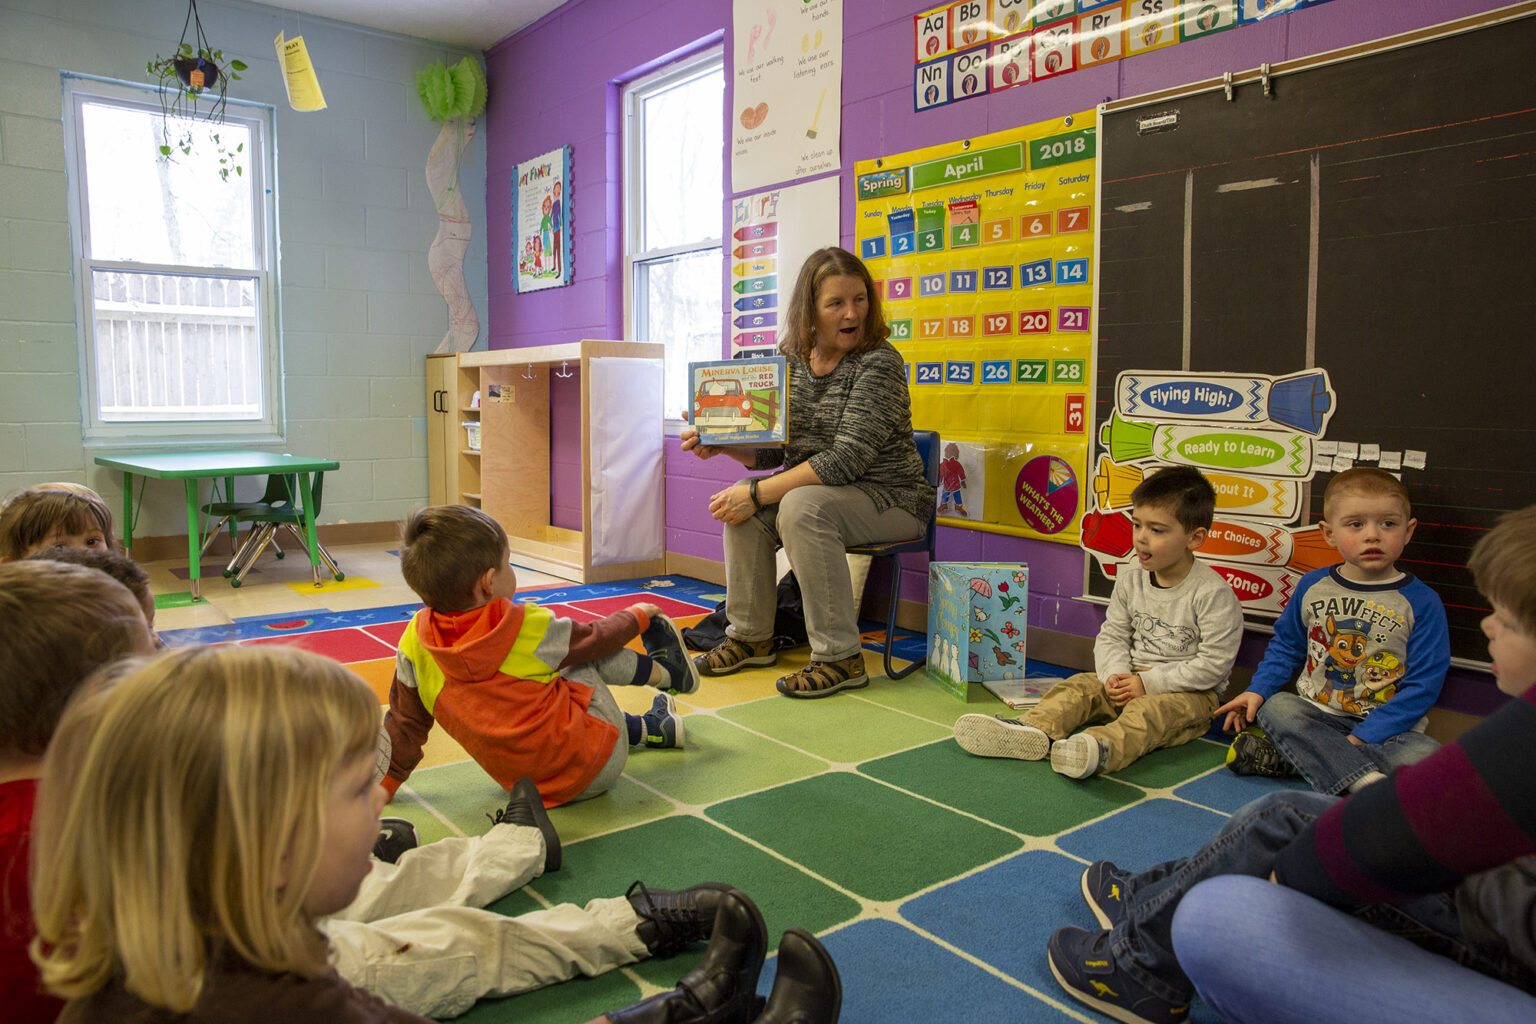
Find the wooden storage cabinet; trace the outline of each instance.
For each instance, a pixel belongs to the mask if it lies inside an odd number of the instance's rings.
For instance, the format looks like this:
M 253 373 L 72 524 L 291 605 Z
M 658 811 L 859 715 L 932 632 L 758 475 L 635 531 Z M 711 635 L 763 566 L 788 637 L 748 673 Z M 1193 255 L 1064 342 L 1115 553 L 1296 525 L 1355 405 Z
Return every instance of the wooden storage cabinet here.
M 663 345 L 628 342 L 586 340 L 569 344 L 465 353 L 428 359 L 429 418 L 429 494 L 433 503 L 462 503 L 482 506 L 508 533 L 512 563 L 580 582 L 602 582 L 664 573 L 665 563 L 659 532 L 654 550 L 595 565 L 593 555 L 594 413 L 607 418 L 610 432 L 616 424 L 642 446 L 654 439 L 657 456 L 654 477 L 635 489 L 636 501 L 661 495 L 660 457 L 662 427 L 659 396 L 633 395 L 629 401 L 607 402 L 594 411 L 593 360 L 640 359 L 660 365 Z M 550 378 L 553 370 L 581 373 L 582 528 L 577 531 L 554 526 L 550 521 Z M 461 421 L 474 419 L 481 423 L 481 451 L 470 453 Z M 475 390 L 481 394 L 479 409 L 469 408 Z M 441 395 L 451 391 L 452 402 Z
M 461 369 L 456 353 L 431 354 L 427 358 L 428 438 L 429 504 L 479 504 L 480 478 L 480 453 L 469 448 L 467 433 L 462 424 L 467 421 L 478 421 L 480 409 L 472 406 L 479 379 L 478 371 Z

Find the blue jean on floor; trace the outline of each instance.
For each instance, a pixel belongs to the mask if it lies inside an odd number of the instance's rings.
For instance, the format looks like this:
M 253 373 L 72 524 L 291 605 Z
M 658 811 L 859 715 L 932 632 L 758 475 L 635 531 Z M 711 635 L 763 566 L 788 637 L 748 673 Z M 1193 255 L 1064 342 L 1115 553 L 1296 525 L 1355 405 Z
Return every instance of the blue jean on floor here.
M 1124 885 L 1125 918 L 1111 931 L 1110 946 L 1117 966 L 1159 997 L 1174 1003 L 1188 1001 L 1193 989 L 1175 957 L 1171 929 L 1174 913 L 1187 892 L 1198 883 L 1215 876 L 1237 874 L 1267 879 L 1273 870 L 1278 852 L 1339 798 L 1313 792 L 1288 790 L 1254 800 L 1234 813 L 1217 833 L 1192 856 L 1162 863 L 1130 877 Z M 1233 912 L 1246 914 L 1240 907 Z
M 1438 742 L 1419 732 L 1409 731 L 1398 734 L 1380 743 L 1359 745 L 1351 743 L 1348 738 L 1360 720 L 1353 717 L 1331 714 L 1309 700 L 1290 693 L 1277 693 L 1261 704 L 1256 720 L 1284 756 L 1318 792 L 1335 795 L 1346 791 L 1361 778 L 1373 772 L 1388 774 L 1393 768 L 1422 760 L 1439 748 Z
M 1202 881 L 1184 896 L 1172 921 L 1172 939 L 1181 965 L 1201 996 L 1223 1020 L 1237 1024 L 1309 1024 L 1324 1019 L 1363 1024 L 1401 1024 L 1406 1021 L 1477 1021 L 1481 1024 L 1536 1021 L 1536 997 L 1421 948 L 1408 940 L 1295 891 L 1256 878 L 1231 876 Z M 1397 910 L 1425 910 L 1434 918 L 1453 911 L 1448 898 L 1415 900 Z

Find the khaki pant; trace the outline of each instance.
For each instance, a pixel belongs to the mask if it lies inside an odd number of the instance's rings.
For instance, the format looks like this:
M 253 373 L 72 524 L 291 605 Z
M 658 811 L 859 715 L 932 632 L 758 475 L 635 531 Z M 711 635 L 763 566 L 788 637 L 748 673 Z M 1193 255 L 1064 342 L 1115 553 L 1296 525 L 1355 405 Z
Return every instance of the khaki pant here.
M 1150 694 L 1134 699 L 1119 709 L 1109 699 L 1102 683 L 1093 672 L 1075 674 L 1052 687 L 1037 706 L 1024 713 L 1019 720 L 1046 733 L 1053 741 L 1066 738 L 1082 726 L 1093 725 L 1084 731 L 1104 744 L 1110 753 L 1105 772 L 1117 772 L 1152 750 L 1186 743 L 1206 733 L 1220 698 L 1216 691 L 1181 692 Z
M 537 828 L 501 823 L 480 837 L 442 839 L 405 852 L 395 865 L 375 861 L 352 905 L 319 923 L 331 946 L 331 962 L 343 979 L 413 1013 L 430 1018 L 455 1017 L 467 1011 L 478 998 L 519 994 L 583 975 L 592 977 L 650 956 L 636 931 L 640 919 L 624 896 L 594 899 L 581 908 L 567 903 L 512 918 L 483 908 L 542 874 L 546 847 Z

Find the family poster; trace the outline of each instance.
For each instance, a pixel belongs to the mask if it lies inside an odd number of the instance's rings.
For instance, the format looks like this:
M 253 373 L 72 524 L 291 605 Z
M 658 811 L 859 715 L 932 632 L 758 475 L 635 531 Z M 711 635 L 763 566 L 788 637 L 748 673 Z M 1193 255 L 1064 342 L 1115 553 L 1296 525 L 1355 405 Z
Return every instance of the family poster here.
M 570 147 L 563 147 L 518 164 L 512 177 L 512 193 L 514 289 L 520 293 L 568 285 L 571 280 L 571 250 Z

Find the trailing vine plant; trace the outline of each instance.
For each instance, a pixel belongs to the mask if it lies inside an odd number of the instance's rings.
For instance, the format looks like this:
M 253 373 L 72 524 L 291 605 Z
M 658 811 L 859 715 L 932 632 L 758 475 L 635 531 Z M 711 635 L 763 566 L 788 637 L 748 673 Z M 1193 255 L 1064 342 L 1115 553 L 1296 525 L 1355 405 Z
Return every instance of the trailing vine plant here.
M 171 56 L 158 56 L 147 62 L 146 72 L 157 81 L 162 111 L 161 139 L 158 148 L 161 157 L 169 159 L 175 149 L 190 157 L 195 140 L 189 122 L 202 121 L 214 124 L 224 124 L 229 81 L 242 79 L 239 73 L 249 67 L 237 58 L 226 59 L 222 51 L 209 43 L 197 12 L 196 0 L 189 0 L 188 12 L 178 46 Z M 227 181 L 231 173 L 242 177 L 244 142 L 228 148 L 217 131 L 209 134 L 217 149 L 220 177 Z M 193 40 L 187 40 L 189 28 L 194 31 Z

